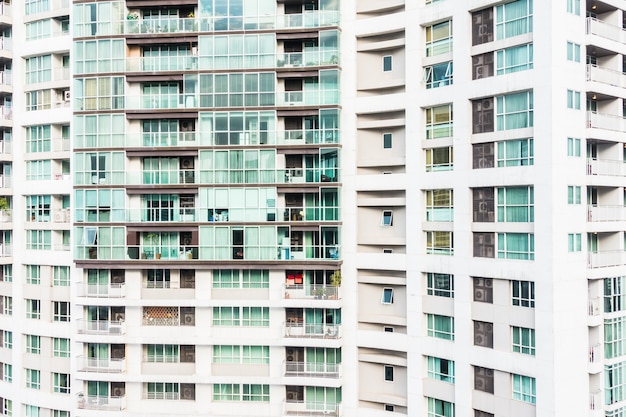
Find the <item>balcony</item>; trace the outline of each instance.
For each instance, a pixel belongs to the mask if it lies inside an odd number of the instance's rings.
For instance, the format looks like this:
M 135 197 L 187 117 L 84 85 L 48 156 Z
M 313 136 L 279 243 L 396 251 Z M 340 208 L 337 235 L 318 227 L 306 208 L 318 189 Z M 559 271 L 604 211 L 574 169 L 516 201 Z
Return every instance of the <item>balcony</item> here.
M 314 10 L 312 11 L 307 11 L 301 14 L 289 14 L 276 16 L 276 28 L 280 29 L 313 28 L 331 26 L 337 26 L 339 23 L 339 11 L 334 11 Z
M 120 411 L 126 409 L 126 397 L 124 396 L 115 397 L 109 396 L 102 396 L 96 395 L 80 396 L 79 394 L 78 407 L 80 409 L 94 410 L 107 411 Z
M 284 323 L 285 337 L 292 338 L 312 338 L 335 339 L 341 338 L 341 324 L 309 324 L 292 321 Z
M 12 107 L 10 106 L 4 105 L 0 105 L 0 119 L 8 121 L 12 120 Z
M 601 313 L 601 307 L 602 303 L 600 302 L 602 301 L 598 296 L 597 298 L 593 298 L 589 300 L 588 305 L 588 314 L 590 317 L 594 317 L 600 315 Z
M 589 64 L 587 66 L 587 81 L 591 81 L 609 85 L 624 88 L 626 87 L 626 76 L 623 72 L 604 68 Z
M 196 184 L 197 170 L 193 169 L 181 169 L 177 170 L 143 170 L 140 172 L 126 172 L 126 185 L 171 185 L 192 184 Z M 103 184 L 102 177 L 98 183 Z M 105 176 L 104 182 L 107 183 Z
M 116 284 L 112 283 L 108 284 L 101 284 L 79 283 L 78 291 L 80 296 L 86 297 L 103 298 L 122 298 L 126 296 L 126 288 L 125 284 Z
M 122 335 L 126 333 L 126 326 L 124 321 L 120 320 L 116 321 L 112 320 L 93 320 L 77 319 L 77 330 L 79 334 L 104 335 Z
M 626 164 L 624 161 L 614 160 L 609 160 L 587 159 L 587 174 L 590 175 L 620 176 L 626 176 Z
M 287 361 L 283 363 L 284 365 L 284 375 L 287 377 L 302 377 L 325 378 L 340 378 L 342 364 L 332 363 L 302 362 L 291 362 Z
M 288 207 L 280 207 L 276 210 L 280 213 L 283 212 L 283 221 L 303 222 L 307 222 L 311 221 L 315 222 L 324 221 L 339 221 L 339 215 L 340 213 L 339 206 L 319 206 L 297 207 L 290 206 Z
M 339 91 L 336 89 L 317 90 L 313 89 L 314 90 L 296 91 L 287 91 L 276 95 L 276 106 L 307 106 L 330 105 L 336 105 L 339 101 Z
M 300 416 L 317 417 L 317 416 L 324 417 L 337 417 L 341 416 L 341 405 L 336 403 L 308 401 L 297 401 L 288 399 L 284 404 L 284 417 Z
M 338 286 L 328 286 L 312 284 L 304 285 L 292 285 L 284 285 L 284 299 L 306 299 L 329 300 L 335 300 L 340 299 L 339 288 Z
M 192 33 L 198 31 L 198 20 L 192 17 L 182 18 L 178 18 L 174 17 L 170 18 L 164 17 L 160 17 L 157 19 L 129 19 L 123 22 L 124 24 L 124 33 L 132 35 L 135 34 L 143 34 L 148 35 L 170 33 Z
M 325 48 L 315 48 L 306 48 L 301 52 L 284 53 L 284 54 L 276 56 L 276 66 L 279 68 L 289 68 L 312 67 L 326 65 L 339 65 L 339 52 L 337 49 Z
M 0 258 L 9 257 L 13 256 L 12 255 L 12 244 L 10 243 L 4 242 L 6 243 L 0 243 Z
M 601 206 L 597 205 L 589 205 L 587 210 L 588 216 L 587 221 L 592 222 L 605 222 L 626 221 L 626 207 L 617 205 L 605 205 Z
M 589 399 L 590 410 L 592 411 L 599 410 L 603 410 L 604 406 L 602 402 L 602 394 L 601 390 L 598 390 L 590 392 Z M 600 414 L 604 416 L 604 413 Z
M 626 128 L 626 123 L 624 117 L 616 115 L 607 114 L 588 111 L 587 114 L 587 127 L 612 131 L 623 132 Z
M 588 268 L 597 268 L 617 266 L 626 265 L 626 251 L 622 250 L 615 250 L 613 251 L 589 252 L 588 255 L 588 263 L 587 261 Z
M 156 133 L 144 133 L 135 135 L 129 134 L 125 136 L 125 147 L 162 147 L 195 146 L 197 145 L 198 133 L 194 131 L 184 132 L 171 132 L 158 134 Z
M 156 57 L 126 58 L 126 72 L 178 72 L 188 70 L 193 70 L 198 68 L 198 57 L 194 55 L 185 55 L 181 56 L 177 56 L 175 60 L 168 57 Z M 122 68 L 117 67 L 117 72 L 123 72 Z
M 586 33 L 599 36 L 608 39 L 621 43 L 626 42 L 626 31 L 621 27 L 609 24 L 595 18 L 588 17 L 586 23 Z
M 126 371 L 126 358 L 117 359 L 119 358 L 93 358 L 81 356 L 78 356 L 78 370 L 86 372 L 107 373 L 121 373 Z
M 185 223 L 198 221 L 199 209 L 194 207 L 186 207 L 182 208 L 154 208 L 132 209 L 126 209 L 126 221 L 133 223 Z

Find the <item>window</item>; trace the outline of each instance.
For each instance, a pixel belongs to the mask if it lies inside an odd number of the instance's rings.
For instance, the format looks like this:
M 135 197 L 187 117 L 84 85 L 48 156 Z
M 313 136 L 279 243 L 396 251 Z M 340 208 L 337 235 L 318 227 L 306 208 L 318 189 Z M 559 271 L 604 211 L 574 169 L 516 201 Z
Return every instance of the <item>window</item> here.
M 70 321 L 70 306 L 69 302 L 58 302 L 53 302 L 54 311 L 54 315 L 53 317 L 54 321 L 65 322 Z
M 455 417 L 455 407 L 454 403 L 449 402 L 433 398 L 428 397 L 428 417 Z
M 509 187 L 497 188 L 497 222 L 534 222 L 534 190 L 533 186 L 525 187 Z
M 51 160 L 35 160 L 33 161 L 27 161 L 26 168 L 26 181 L 41 180 L 47 180 L 51 179 Z
M 478 410 L 474 409 L 474 417 L 495 417 L 494 414 L 483 411 Z
M 452 61 L 437 64 L 430 66 L 424 67 L 424 80 L 427 89 L 436 88 L 453 84 L 453 65 Z
M 498 258 L 505 259 L 534 260 L 534 234 L 524 233 L 498 233 L 497 236 L 498 245 L 497 252 Z
M 453 233 L 445 231 L 428 231 L 427 234 L 427 242 L 426 253 L 430 254 L 453 255 Z
M 150 269 L 146 271 L 146 288 L 170 288 L 170 269 Z
M 388 404 L 384 404 L 384 411 L 388 411 L 393 412 L 395 409 L 394 405 Z
M 269 346 L 255 346 L 221 345 L 213 345 L 213 363 L 261 364 L 269 364 Z
M 213 270 L 213 288 L 269 288 L 269 270 Z
M 580 110 L 581 108 L 581 94 L 579 91 L 567 90 L 567 108 L 569 109 L 573 109 Z
M 573 205 L 577 205 L 581 204 L 581 187 L 579 186 L 568 186 L 568 204 Z
M 179 400 L 179 383 L 146 383 L 146 399 L 173 400 Z
M 26 58 L 25 62 L 26 80 L 26 84 L 41 83 L 51 81 L 52 73 L 52 55 L 44 55 L 42 56 L 38 56 Z
M 0 414 L 1 414 L 8 417 L 12 416 L 12 401 L 7 399 L 0 399 Z
M 580 16 L 580 0 L 567 0 L 567 12 L 575 15 Z
M 568 235 L 568 252 L 581 252 L 582 250 L 582 237 L 580 233 L 571 233 L 569 234 Z
M 384 380 L 387 381 L 392 382 L 394 379 L 394 367 L 389 365 L 385 365 L 384 368 Z
M 392 56 L 390 55 L 382 57 L 383 71 L 386 72 L 391 71 L 392 69 Z
M 526 281 L 512 281 L 512 305 L 515 306 L 534 308 L 535 306 L 534 282 Z
M 39 152 L 47 152 L 51 151 L 51 125 L 41 125 L 37 126 L 33 126 L 27 127 L 26 134 L 26 152 L 32 153 Z M 32 196 L 27 196 L 27 201 Z
M 40 354 L 40 349 L 41 345 L 40 336 L 34 335 L 26 335 L 26 352 L 29 353 L 36 354 Z
M 473 289 L 474 291 L 473 300 L 477 302 L 493 303 L 493 279 L 489 278 L 483 278 L 473 277 Z
M 53 392 L 59 393 L 70 394 L 70 379 L 68 374 L 54 372 L 53 375 Z
M 40 417 L 40 407 L 36 406 L 29 405 L 25 405 L 25 413 L 26 417 Z
M 454 217 L 454 193 L 452 189 L 439 189 L 435 190 L 426 190 L 426 220 L 436 222 L 452 222 Z
M 509 94 L 496 97 L 496 127 L 498 131 L 524 128 L 533 127 L 533 91 L 524 91 L 524 92 Z
M 580 62 L 581 58 L 580 56 L 581 46 L 578 44 L 571 42 L 567 41 L 567 60 L 570 61 L 576 62 Z
M 626 326 L 626 316 L 620 316 L 622 317 L 610 318 L 604 318 L 604 358 L 609 359 L 626 355 L 626 334 L 623 330 Z
M 497 142 L 497 167 L 519 166 L 534 165 L 534 157 L 533 138 L 527 139 L 520 139 Z
M 427 336 L 434 337 L 449 340 L 454 340 L 454 317 L 444 316 L 432 314 L 427 314 Z
M 2 379 L 3 381 L 8 383 L 12 383 L 12 371 L 13 369 L 11 364 L 2 363 Z
M 498 40 L 533 32 L 533 21 L 532 16 L 533 0 L 518 0 L 516 1 L 496 6 L 496 38 Z
M 626 399 L 625 383 L 626 379 L 626 362 L 620 362 L 609 365 L 605 365 L 605 404 L 609 405 Z
M 453 115 L 452 104 L 447 104 L 434 107 L 426 108 L 426 139 L 431 139 L 453 137 Z
M 512 351 L 520 353 L 535 356 L 535 330 L 530 328 L 526 328 L 513 326 L 511 327 L 512 331 Z
M 50 10 L 50 0 L 25 0 L 25 14 L 28 15 L 45 12 Z
M 0 281 L 8 282 L 12 282 L 13 280 L 12 269 L 12 265 L 8 264 L 10 265 L 4 265 L 2 269 L 1 271 L 0 269 Z
M 426 27 L 426 56 L 433 56 L 453 51 L 452 50 L 452 21 L 447 21 L 430 26 Z
M 431 273 L 427 273 L 427 294 L 429 295 L 452 298 L 454 297 L 454 276 L 449 274 Z
M 178 363 L 180 358 L 179 353 L 179 345 L 167 344 L 147 344 L 146 347 L 146 356 L 145 358 L 146 362 L 159 363 Z
M 382 296 L 381 299 L 381 303 L 384 304 L 392 304 L 393 302 L 393 295 L 394 293 L 392 288 L 383 288 Z
M 30 111 L 47 109 L 51 109 L 51 90 L 38 90 L 34 91 L 26 92 L 26 111 Z
M 36 389 L 40 389 L 40 372 L 39 370 L 29 369 L 25 369 L 26 373 L 26 387 L 29 388 Z
M 213 401 L 250 401 L 269 402 L 269 385 L 253 384 L 213 384 Z
M 53 286 L 69 286 L 70 282 L 69 267 L 67 266 L 53 266 Z
M 6 349 L 12 349 L 12 332 L 10 331 L 0 331 L 1 340 L 2 342 L 1 346 Z
M 265 307 L 213 307 L 213 326 L 252 326 L 265 327 L 269 326 L 269 308 Z
M 57 410 L 52 410 L 52 417 L 70 417 L 70 413 L 69 411 Z
M 536 403 L 536 383 L 535 378 L 514 374 L 512 374 L 512 395 L 513 399 L 522 401 L 534 404 Z
M 391 149 L 392 147 L 392 133 L 385 133 L 382 135 L 383 139 L 383 148 L 386 149 Z
M 621 277 L 605 278 L 604 281 L 604 312 L 609 313 L 623 311 L 626 307 L 626 276 L 619 276 Z
M 381 222 L 381 226 L 392 226 L 393 218 L 393 211 L 389 210 L 385 210 L 382 214 Z
M 393 333 L 394 332 L 394 328 L 389 326 L 384 326 L 383 329 L 384 333 L 385 332 Z
M 453 169 L 453 146 L 437 148 L 426 149 L 426 172 L 448 171 Z
M 428 367 L 428 378 L 442 381 L 447 382 L 454 384 L 455 380 L 454 373 L 454 361 L 430 356 L 427 357 Z
M 40 319 L 40 300 L 31 299 L 27 299 L 25 300 L 26 304 L 26 318 L 35 319 Z
M 493 348 L 493 323 L 473 320 L 474 330 L 474 346 L 480 346 L 489 348 Z
M 26 230 L 26 249 L 35 250 L 52 250 L 51 237 L 51 230 Z
M 12 315 L 13 299 L 11 296 L 0 296 L 0 305 L 1 309 L 0 312 L 4 315 Z
M 40 283 L 40 266 L 38 265 L 25 265 L 26 275 L 26 283 L 28 284 L 39 285 Z
M 53 356 L 55 357 L 70 358 L 70 340 L 66 338 L 53 338 Z
M 568 156 L 579 157 L 581 156 L 581 139 L 579 138 L 567 138 L 567 154 Z
M 531 42 L 530 44 L 520 45 L 496 51 L 496 75 L 501 75 L 531 69 L 533 68 L 533 45 Z

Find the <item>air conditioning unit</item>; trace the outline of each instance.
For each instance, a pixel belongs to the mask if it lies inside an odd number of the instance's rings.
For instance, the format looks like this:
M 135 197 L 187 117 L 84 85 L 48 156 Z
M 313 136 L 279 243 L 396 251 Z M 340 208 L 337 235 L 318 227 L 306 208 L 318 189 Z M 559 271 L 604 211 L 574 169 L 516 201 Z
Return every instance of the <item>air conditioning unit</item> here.
M 112 397 L 120 397 L 124 396 L 124 388 L 120 387 L 114 387 L 112 390 Z
M 287 392 L 287 400 L 290 401 L 295 401 L 297 398 L 297 394 L 294 392 Z
M 122 346 L 115 346 L 117 347 L 112 347 L 111 352 L 111 357 L 113 358 L 120 359 L 125 357 L 125 348 Z
M 481 104 L 482 111 L 483 110 L 487 110 L 491 108 L 492 104 L 491 100 L 483 100 Z
M 194 400 L 195 398 L 195 386 L 192 384 L 181 384 L 181 399 L 186 400 Z
M 181 120 L 180 123 L 180 131 L 183 132 L 190 132 L 194 131 L 195 125 L 193 120 Z
M 194 165 L 194 161 L 193 158 L 182 158 L 181 161 L 181 165 L 183 169 L 192 169 Z
M 53 220 L 55 222 L 60 223 L 65 221 L 65 213 L 61 210 L 59 210 L 54 213 Z
M 182 321 L 183 325 L 191 326 L 195 326 L 195 312 L 186 312 L 182 314 Z
M 123 322 L 125 319 L 125 313 L 121 312 L 119 313 L 115 313 L 114 318 L 115 321 L 119 322 Z
M 484 288 L 476 288 L 474 292 L 474 300 L 477 301 L 483 301 L 486 297 L 486 292 Z
M 69 90 L 65 90 L 63 93 L 64 101 L 69 102 L 71 98 L 71 94 Z
M 184 362 L 191 363 L 195 363 L 195 351 L 193 350 L 189 350 L 184 353 Z

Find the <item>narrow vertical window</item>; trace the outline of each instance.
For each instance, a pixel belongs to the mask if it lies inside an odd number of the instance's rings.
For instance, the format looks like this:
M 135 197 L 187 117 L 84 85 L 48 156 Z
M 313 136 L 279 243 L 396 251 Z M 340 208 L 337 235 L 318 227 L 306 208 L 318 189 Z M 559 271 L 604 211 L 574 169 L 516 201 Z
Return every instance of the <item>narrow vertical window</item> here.
M 386 55 L 388 56 L 383 56 L 382 60 L 383 66 L 383 71 L 386 72 L 391 71 L 392 69 L 392 56 L 390 55 Z
M 388 149 L 392 148 L 392 133 L 384 133 L 383 136 L 383 147 L 384 149 Z

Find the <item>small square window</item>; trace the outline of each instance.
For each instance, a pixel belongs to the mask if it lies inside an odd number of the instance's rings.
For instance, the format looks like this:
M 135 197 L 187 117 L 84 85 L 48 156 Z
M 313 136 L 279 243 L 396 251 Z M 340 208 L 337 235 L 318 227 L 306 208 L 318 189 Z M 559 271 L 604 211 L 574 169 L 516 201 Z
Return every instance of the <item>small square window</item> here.
M 384 212 L 383 210 L 381 224 L 383 226 L 392 226 L 393 216 L 393 211 L 389 210 L 385 210 Z
M 383 136 L 383 147 L 384 149 L 388 149 L 392 148 L 392 134 L 390 133 L 384 133 Z
M 389 254 L 393 253 L 393 249 L 388 248 L 384 248 L 383 251 L 384 254 Z
M 391 288 L 383 288 L 382 298 L 381 299 L 381 303 L 386 304 L 392 304 L 393 302 L 393 289 Z
M 384 332 L 388 332 L 392 333 L 394 332 L 394 328 L 389 326 L 386 326 L 382 329 L 384 329 Z
M 393 381 L 394 379 L 394 368 L 393 366 L 385 365 L 384 368 L 384 375 L 385 381 Z
M 390 55 L 386 55 L 388 56 L 383 56 L 383 71 L 386 72 L 391 71 L 392 69 L 392 56 Z
M 384 406 L 384 410 L 387 411 L 393 412 L 394 410 L 394 406 L 389 404 L 385 404 Z

